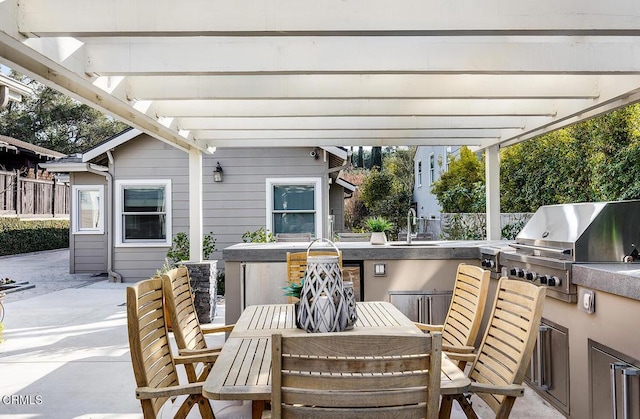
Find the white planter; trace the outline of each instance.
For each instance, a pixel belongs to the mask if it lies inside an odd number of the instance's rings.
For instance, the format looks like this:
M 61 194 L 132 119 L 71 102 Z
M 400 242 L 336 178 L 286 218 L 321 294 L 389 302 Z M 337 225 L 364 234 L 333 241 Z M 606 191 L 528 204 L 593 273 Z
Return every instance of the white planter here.
M 372 232 L 371 234 L 370 243 L 374 245 L 382 245 L 386 244 L 387 241 L 386 237 L 386 233 L 382 232 Z

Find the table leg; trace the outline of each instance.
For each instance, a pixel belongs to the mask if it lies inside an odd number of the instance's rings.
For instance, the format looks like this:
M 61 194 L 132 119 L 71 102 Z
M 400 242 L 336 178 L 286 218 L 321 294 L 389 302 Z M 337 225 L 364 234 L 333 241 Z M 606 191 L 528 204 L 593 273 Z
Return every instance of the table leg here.
M 261 419 L 263 411 L 265 410 L 266 401 L 262 400 L 253 400 L 252 405 L 252 418 L 255 419 Z
M 453 398 L 450 396 L 443 395 L 440 407 L 439 415 L 439 419 L 449 419 L 451 414 L 452 406 L 453 402 Z

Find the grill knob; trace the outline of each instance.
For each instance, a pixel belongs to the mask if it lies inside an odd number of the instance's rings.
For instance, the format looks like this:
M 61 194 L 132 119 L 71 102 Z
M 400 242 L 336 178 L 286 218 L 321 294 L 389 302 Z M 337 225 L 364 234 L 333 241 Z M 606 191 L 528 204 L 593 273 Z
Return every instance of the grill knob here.
M 511 276 L 517 276 L 518 269 L 516 268 L 511 268 L 510 272 Z
M 524 270 L 520 269 L 517 269 L 517 276 L 521 278 L 524 278 L 525 274 Z
M 492 268 L 495 266 L 495 262 L 493 260 L 489 259 L 484 259 L 481 264 L 485 267 Z
M 533 272 L 529 271 L 531 272 L 526 272 L 525 277 L 527 280 L 531 281 L 535 280 L 537 275 Z
M 548 277 L 547 285 L 552 287 L 556 287 L 561 285 L 561 280 L 559 277 L 553 276 L 549 278 Z
M 546 285 L 551 277 L 550 275 L 542 275 L 538 277 L 540 284 L 545 285 Z

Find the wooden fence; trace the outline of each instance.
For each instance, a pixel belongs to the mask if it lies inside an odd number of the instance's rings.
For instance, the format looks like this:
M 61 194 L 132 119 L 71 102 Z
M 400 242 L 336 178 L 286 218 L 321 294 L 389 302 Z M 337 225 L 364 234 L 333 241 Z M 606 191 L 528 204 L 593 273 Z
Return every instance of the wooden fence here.
M 70 206 L 70 194 L 68 185 L 51 180 L 43 180 L 20 177 L 17 171 L 0 171 L 0 216 L 33 216 L 52 217 L 68 215 Z

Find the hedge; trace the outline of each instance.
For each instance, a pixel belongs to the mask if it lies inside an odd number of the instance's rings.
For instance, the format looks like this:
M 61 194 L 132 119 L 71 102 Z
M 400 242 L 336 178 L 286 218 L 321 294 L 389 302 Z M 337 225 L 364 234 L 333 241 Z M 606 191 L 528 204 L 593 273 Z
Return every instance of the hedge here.
M 17 218 L 3 217 L 0 220 L 0 256 L 64 248 L 69 248 L 69 220 L 21 220 Z

